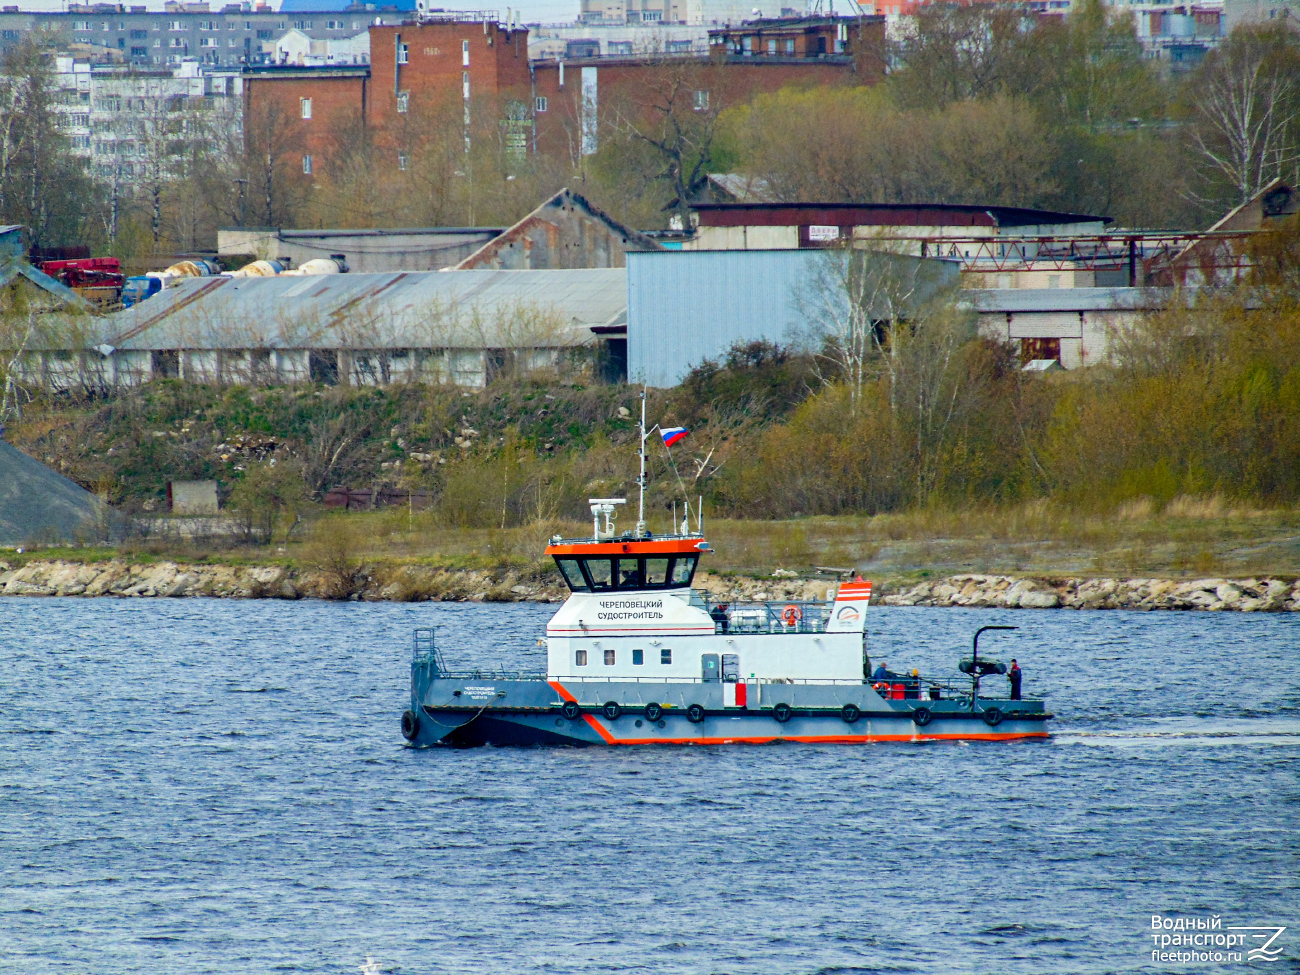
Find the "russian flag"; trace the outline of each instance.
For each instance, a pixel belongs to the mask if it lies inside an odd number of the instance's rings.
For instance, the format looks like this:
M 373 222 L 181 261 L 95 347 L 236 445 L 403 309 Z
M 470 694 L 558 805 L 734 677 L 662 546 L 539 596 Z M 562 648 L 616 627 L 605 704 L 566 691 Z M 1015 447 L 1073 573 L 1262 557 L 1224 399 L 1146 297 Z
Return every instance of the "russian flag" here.
M 660 430 L 665 445 L 670 446 L 681 440 L 688 434 L 688 430 L 683 427 L 676 427 L 662 428 Z

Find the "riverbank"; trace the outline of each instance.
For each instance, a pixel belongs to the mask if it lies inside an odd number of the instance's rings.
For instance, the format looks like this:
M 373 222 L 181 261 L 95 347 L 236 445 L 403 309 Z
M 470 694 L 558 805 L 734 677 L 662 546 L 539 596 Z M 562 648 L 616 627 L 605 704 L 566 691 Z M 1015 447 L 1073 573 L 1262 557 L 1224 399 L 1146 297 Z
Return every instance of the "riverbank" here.
M 290 565 L 189 564 L 176 562 L 130 563 L 124 561 L 86 562 L 32 560 L 18 567 L 0 561 L 0 594 L 10 596 L 200 597 L 387 601 L 560 602 L 568 593 L 556 577 L 536 578 L 513 571 L 494 571 L 419 565 L 362 564 L 351 566 L 298 567 Z M 1050 577 L 965 574 L 911 584 L 884 579 L 877 582 L 875 603 L 886 606 L 899 606 L 1300 612 L 1300 580 L 1292 578 L 1207 578 L 1194 580 Z M 824 579 L 727 577 L 701 572 L 694 583 L 720 601 L 784 601 L 826 599 L 834 583 Z

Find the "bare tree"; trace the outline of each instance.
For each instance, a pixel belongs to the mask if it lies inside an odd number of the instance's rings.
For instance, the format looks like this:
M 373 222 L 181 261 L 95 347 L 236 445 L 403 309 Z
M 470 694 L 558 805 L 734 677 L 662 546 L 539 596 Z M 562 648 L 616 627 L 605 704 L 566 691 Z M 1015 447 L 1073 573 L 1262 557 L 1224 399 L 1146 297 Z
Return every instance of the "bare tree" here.
M 1212 179 L 1226 181 L 1237 203 L 1245 203 L 1300 159 L 1300 43 L 1285 26 L 1239 27 L 1219 50 L 1210 55 L 1194 86 L 1197 123 L 1192 132 L 1193 142 Z
M 636 96 L 628 97 L 613 108 L 608 120 L 614 131 L 653 150 L 661 167 L 656 177 L 675 196 L 674 213 L 688 228 L 692 195 L 709 170 L 720 115 L 730 103 L 725 72 L 710 62 L 694 58 L 666 56 L 654 59 L 656 70 L 647 74 L 647 81 Z

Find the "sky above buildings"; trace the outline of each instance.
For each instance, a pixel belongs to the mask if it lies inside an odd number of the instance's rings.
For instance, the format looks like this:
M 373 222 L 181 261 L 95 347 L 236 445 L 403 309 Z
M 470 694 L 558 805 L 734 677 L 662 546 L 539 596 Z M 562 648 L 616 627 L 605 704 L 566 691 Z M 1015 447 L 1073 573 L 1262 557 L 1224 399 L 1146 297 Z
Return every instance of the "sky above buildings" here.
M 561 23 L 575 21 L 579 11 L 579 0 L 521 0 L 508 6 L 521 12 L 521 19 L 526 23 Z M 69 8 L 67 0 L 20 0 L 22 9 L 26 11 L 65 11 Z M 468 10 L 488 9 L 497 11 L 504 20 L 507 4 L 466 2 L 460 0 L 443 4 L 447 9 Z M 163 0 L 144 0 L 149 9 L 163 11 Z M 213 0 L 212 9 L 218 12 L 227 0 Z M 272 5 L 278 8 L 280 0 L 271 0 Z

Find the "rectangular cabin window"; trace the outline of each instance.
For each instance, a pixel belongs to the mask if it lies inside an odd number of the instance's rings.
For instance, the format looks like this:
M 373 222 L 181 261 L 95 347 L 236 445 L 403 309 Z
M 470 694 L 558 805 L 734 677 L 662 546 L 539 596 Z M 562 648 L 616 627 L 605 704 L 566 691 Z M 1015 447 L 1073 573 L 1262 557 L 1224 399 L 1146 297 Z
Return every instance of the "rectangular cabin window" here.
M 587 666 L 588 658 L 588 651 L 583 649 L 575 650 L 575 665 L 581 667 Z
M 611 562 L 607 559 L 588 559 L 586 563 L 587 571 L 593 588 L 597 590 L 611 589 Z
M 640 560 L 635 558 L 622 558 L 617 560 L 617 570 L 618 588 L 623 589 L 638 589 L 642 587 L 641 579 Z
M 572 591 L 588 591 L 588 587 L 581 571 L 578 561 L 574 559 L 561 559 L 557 558 L 556 562 L 567 584 Z
M 616 651 L 613 649 L 605 649 L 603 654 L 604 658 L 604 664 L 607 666 L 611 666 L 615 665 L 616 659 Z
M 634 666 L 640 666 L 644 664 L 644 651 L 641 649 L 633 649 L 632 654 L 632 662 Z
M 697 560 L 696 556 L 678 557 L 674 562 L 671 575 L 671 584 L 675 586 L 686 586 L 690 584 Z
M 669 560 L 665 558 L 646 558 L 645 563 L 645 582 L 647 586 L 663 586 L 667 583 L 668 564 Z
M 660 652 L 661 665 L 672 665 L 672 650 L 664 647 Z

